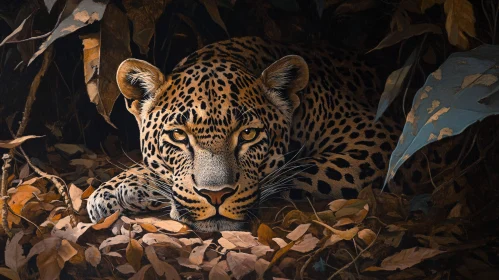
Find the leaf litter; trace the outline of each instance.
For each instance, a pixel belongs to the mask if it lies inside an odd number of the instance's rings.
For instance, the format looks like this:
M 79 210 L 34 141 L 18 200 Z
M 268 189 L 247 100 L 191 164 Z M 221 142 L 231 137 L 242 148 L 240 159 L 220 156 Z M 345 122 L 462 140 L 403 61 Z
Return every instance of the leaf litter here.
M 484 261 L 461 261 L 461 253 L 472 254 L 475 249 L 488 252 L 482 255 L 485 260 L 495 249 L 485 244 L 494 244 L 495 237 L 483 237 L 473 233 L 463 220 L 471 214 L 469 201 L 462 201 L 437 209 L 438 203 L 429 204 L 424 210 L 412 209 L 416 196 L 400 196 L 369 188 L 362 190 L 357 199 L 343 199 L 314 203 L 313 210 L 309 203 L 297 204 L 298 208 L 281 206 L 262 214 L 260 224 L 254 224 L 246 231 L 225 231 L 214 233 L 195 232 L 186 225 L 166 218 L 162 213 L 129 217 L 117 212 L 95 224 L 90 222 L 86 214 L 86 200 L 95 188 L 89 182 L 103 178 L 91 178 L 104 171 L 109 176 L 119 173 L 120 169 L 104 160 L 105 155 L 89 155 L 84 147 L 53 149 L 53 158 L 58 157 L 61 170 L 67 169 L 63 178 L 68 182 L 70 198 L 78 211 L 79 223 L 73 228 L 65 207 L 50 182 L 33 174 L 23 175 L 23 179 L 11 179 L 8 203 L 17 215 L 31 218 L 38 228 L 21 218 L 11 224 L 14 234 L 5 247 L 5 266 L 1 268 L 0 273 L 10 279 L 24 279 L 28 270 L 42 278 L 56 278 L 64 272 L 76 279 L 97 278 L 96 270 L 102 277 L 115 274 L 122 278 L 141 279 L 183 279 L 191 277 L 209 279 L 265 279 L 273 277 L 287 279 L 306 277 L 313 279 L 328 277 L 336 273 L 342 277 L 354 276 L 357 272 L 370 279 L 407 279 L 413 276 L 439 279 L 436 270 L 424 269 L 431 262 L 451 267 L 460 262 L 460 272 L 473 271 L 477 265 L 492 268 Z M 95 164 L 87 166 L 64 164 L 76 159 L 91 159 Z M 85 273 L 77 272 L 82 265 L 89 267 Z M 119 157 L 116 161 L 134 164 L 127 159 Z M 36 256 L 36 262 L 29 261 Z

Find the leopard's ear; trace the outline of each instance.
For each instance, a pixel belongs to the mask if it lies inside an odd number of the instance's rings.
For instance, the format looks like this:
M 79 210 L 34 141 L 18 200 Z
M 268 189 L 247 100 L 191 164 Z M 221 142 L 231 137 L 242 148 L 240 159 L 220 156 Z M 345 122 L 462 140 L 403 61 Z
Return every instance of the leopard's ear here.
M 123 95 L 130 101 L 126 102 L 127 108 L 135 117 L 140 127 L 142 114 L 152 107 L 155 97 L 160 94 L 165 83 L 165 77 L 158 68 L 147 62 L 142 60 L 134 59 L 130 58 L 122 62 L 118 68 L 116 77 L 118 86 Z
M 309 72 L 308 65 L 302 57 L 295 55 L 289 55 L 278 60 L 272 64 L 261 73 L 261 78 L 266 89 L 266 95 L 274 105 L 278 107 L 285 112 L 289 113 L 290 118 L 295 109 L 296 110 L 300 103 L 298 92 L 307 86 L 309 78 Z

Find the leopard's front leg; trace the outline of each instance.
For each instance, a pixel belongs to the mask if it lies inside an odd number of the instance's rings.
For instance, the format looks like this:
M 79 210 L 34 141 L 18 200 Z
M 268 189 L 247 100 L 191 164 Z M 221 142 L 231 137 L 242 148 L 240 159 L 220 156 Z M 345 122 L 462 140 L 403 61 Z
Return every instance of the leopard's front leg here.
M 87 211 L 92 222 L 96 222 L 118 211 L 122 212 L 138 212 L 157 211 L 169 206 L 168 186 L 155 176 L 147 168 L 140 166 L 135 166 L 116 176 L 109 181 L 104 183 L 96 190 L 92 194 L 89 198 L 87 204 Z

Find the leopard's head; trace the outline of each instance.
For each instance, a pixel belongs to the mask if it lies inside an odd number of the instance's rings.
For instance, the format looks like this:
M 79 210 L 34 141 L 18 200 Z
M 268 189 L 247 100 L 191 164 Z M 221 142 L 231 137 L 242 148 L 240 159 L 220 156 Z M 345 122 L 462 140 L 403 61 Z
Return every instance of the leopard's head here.
M 170 216 L 203 231 L 236 230 L 245 227 L 249 220 L 248 213 L 257 206 L 262 192 L 260 188 L 263 179 L 283 164 L 290 140 L 290 130 L 293 113 L 300 103 L 299 92 L 308 84 L 308 66 L 300 56 L 286 56 L 272 64 L 259 75 L 252 74 L 239 64 L 223 61 L 202 61 L 178 68 L 168 75 L 163 75 L 159 69 L 145 61 L 129 59 L 122 63 L 117 72 L 117 81 L 120 89 L 127 100 L 127 108 L 135 117 L 139 125 L 141 146 L 144 164 L 158 176 L 150 185 L 159 186 L 166 199 L 171 201 Z

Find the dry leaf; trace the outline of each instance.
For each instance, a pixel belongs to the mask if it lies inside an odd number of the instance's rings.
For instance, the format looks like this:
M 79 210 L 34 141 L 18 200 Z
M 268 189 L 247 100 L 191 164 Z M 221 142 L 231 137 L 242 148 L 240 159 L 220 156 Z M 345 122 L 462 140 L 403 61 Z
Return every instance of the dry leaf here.
M 107 6 L 108 0 L 103 0 L 99 1 L 95 0 L 82 0 L 76 7 L 72 12 L 72 14 L 64 18 L 52 32 L 50 36 L 42 43 L 39 49 L 31 58 L 28 64 L 30 64 L 42 53 L 56 40 L 60 38 L 70 34 L 79 29 L 85 26 L 101 19 Z M 126 27 L 121 29 L 127 29 Z
M 368 246 L 374 241 L 376 237 L 376 233 L 369 229 L 364 229 L 358 232 L 358 237 L 365 242 Z
M 339 210 L 346 204 L 347 200 L 345 199 L 338 199 L 329 203 L 328 205 L 331 211 L 335 212 Z
M 118 219 L 120 215 L 120 212 L 118 211 L 107 217 L 102 221 L 92 226 L 93 229 L 96 230 L 106 229 L 110 227 Z
M 221 17 L 217 6 L 217 0 L 201 0 L 201 1 L 205 7 L 213 21 L 216 23 L 228 34 L 228 32 L 226 26 Z
M 174 267 L 167 263 L 160 260 L 157 256 L 153 246 L 148 246 L 145 250 L 146 255 L 149 261 L 153 267 L 157 275 L 161 276 L 165 275 L 167 280 L 179 280 L 181 279 L 178 273 L 175 269 Z
M 51 232 L 53 236 L 55 236 L 68 240 L 72 242 L 76 242 L 80 236 L 84 234 L 87 230 L 93 226 L 93 223 L 78 223 L 76 227 L 72 229 L 70 222 L 70 217 L 68 216 L 63 219 L 59 220 L 58 222 Z
M 184 225 L 179 222 L 172 220 L 161 220 L 153 223 L 154 226 L 162 229 L 165 230 L 176 233 L 181 231 L 183 229 Z
M 91 194 L 95 191 L 95 188 L 91 186 L 90 186 L 86 189 L 85 190 L 81 195 L 81 199 L 85 199 L 89 198 Z
M 222 261 L 213 266 L 213 267 L 210 271 L 208 280 L 229 280 L 231 279 L 229 275 L 228 275 L 226 271 L 228 267 L 227 263 L 226 261 Z
M 9 279 L 14 280 L 20 280 L 20 278 L 17 272 L 11 269 L 3 267 L 0 267 L 0 275 L 4 276 Z
M 469 43 L 468 39 L 465 34 L 466 34 L 472 37 L 476 37 L 475 24 L 475 18 L 472 4 L 467 0 L 446 0 L 444 5 L 444 9 L 447 16 L 445 26 L 447 31 L 449 42 L 453 45 L 458 47 L 462 49 L 469 49 Z
M 5 248 L 5 265 L 10 268 L 14 271 L 17 272 L 21 266 L 22 266 L 27 262 L 26 258 L 23 254 L 23 250 L 19 242 L 24 235 L 23 230 L 14 235 L 11 239 L 7 241 Z
M 259 257 L 265 256 L 267 252 L 270 252 L 275 251 L 268 246 L 266 245 L 260 245 L 251 248 L 251 253 L 256 256 Z
M 38 188 L 28 185 L 20 185 L 22 186 L 17 187 L 16 191 L 9 200 L 8 204 L 14 213 L 20 215 L 22 209 L 27 202 L 36 195 L 40 194 L 41 192 Z
M 120 244 L 128 243 L 130 240 L 131 239 L 127 236 L 121 235 L 116 235 L 118 236 L 111 237 L 104 240 L 99 247 L 99 250 L 101 250 L 106 247 L 109 246 Z
M 303 253 L 309 252 L 310 251 L 314 249 L 319 241 L 319 239 L 318 239 L 311 234 L 306 234 L 303 238 L 303 239 L 296 241 L 295 245 L 291 247 L 291 250 L 297 251 Z
M 227 262 L 228 266 L 232 273 L 232 276 L 239 280 L 243 278 L 243 277 L 251 272 L 255 269 L 255 264 L 258 258 L 254 255 L 243 253 L 239 253 L 231 251 L 227 255 Z
M 141 261 L 143 254 L 143 249 L 142 247 L 137 240 L 131 239 L 126 249 L 126 258 L 128 262 L 135 270 L 135 271 L 139 271 L 139 270 L 141 266 Z
M 124 0 L 123 4 L 127 12 L 127 16 L 133 23 L 133 41 L 139 46 L 141 54 L 147 54 L 149 50 L 149 43 L 155 31 L 156 22 L 160 17 L 165 9 L 167 3 L 171 2 L 171 0 Z
M 260 245 L 256 239 L 256 237 L 252 236 L 250 232 L 236 231 L 222 231 L 221 233 L 222 235 L 225 239 L 239 248 L 251 248 L 251 247 Z
M 428 259 L 445 252 L 439 250 L 424 248 L 415 247 L 408 249 L 402 250 L 402 251 L 384 259 L 379 267 L 375 267 L 373 266 L 366 269 L 363 271 L 375 271 L 382 270 L 393 271 L 398 269 L 402 270 L 413 266 L 427 259 Z
M 238 247 L 232 243 L 225 238 L 221 237 L 223 238 L 219 238 L 217 242 L 223 247 L 229 250 L 234 249 Z
M 89 246 L 85 251 L 85 257 L 86 261 L 92 265 L 93 267 L 97 267 L 101 260 L 101 254 L 99 250 L 94 246 Z
M 412 37 L 421 35 L 425 33 L 441 34 L 442 32 L 441 28 L 437 25 L 433 24 L 429 24 L 423 23 L 425 24 L 415 24 L 407 26 L 401 31 L 397 30 L 392 32 L 385 37 L 377 46 L 368 52 L 381 49 L 394 45 Z M 461 0 L 456 0 L 459 1 Z
M 0 140 L 0 148 L 9 149 L 15 148 L 15 147 L 19 146 L 27 140 L 35 138 L 45 137 L 43 136 L 28 135 L 26 136 L 21 137 L 11 140 Z
M 212 243 L 212 239 L 207 240 L 203 241 L 203 245 L 198 246 L 194 248 L 191 252 L 189 256 L 189 261 L 194 264 L 199 265 L 201 265 L 203 262 L 204 254 L 209 245 Z
M 148 232 L 153 233 L 157 232 L 158 230 L 154 225 L 143 223 L 145 224 L 140 224 L 140 225 L 144 230 Z
M 272 240 L 281 248 L 285 247 L 289 244 L 287 242 L 280 238 L 273 238 Z
M 133 267 L 129 264 L 128 263 L 126 264 L 120 265 L 115 268 L 121 273 L 124 274 L 129 274 L 134 273 L 136 272 Z
M 91 102 L 95 104 L 99 113 L 108 123 L 114 127 L 110 119 L 110 115 L 116 100 L 120 94 L 116 81 L 115 75 L 118 67 L 123 60 L 131 56 L 129 37 L 129 29 L 122 26 L 128 26 L 128 21 L 126 15 L 118 8 L 115 5 L 111 4 L 107 7 L 105 15 L 100 25 L 100 33 L 89 34 L 82 37 L 84 48 L 83 53 L 85 82 L 87 86 L 87 92 Z
M 158 243 L 165 243 L 177 248 L 182 248 L 182 246 L 178 240 L 161 233 L 146 233 L 142 238 L 143 242 L 148 245 L 152 245 Z
M 263 279 L 264 274 L 267 269 L 268 269 L 270 262 L 269 262 L 264 259 L 260 259 L 256 262 L 255 266 L 255 270 L 257 274 L 259 277 L 259 279 Z
M 182 266 L 197 270 L 198 270 L 202 269 L 197 265 L 191 263 L 188 258 L 180 257 L 178 259 L 177 257 L 177 262 Z
M 265 245 L 269 245 L 270 242 L 275 235 L 275 234 L 272 229 L 268 226 L 266 224 L 262 223 L 259 227 L 257 231 L 258 241 L 263 244 Z
M 298 226 L 292 231 L 286 237 L 291 240 L 295 241 L 297 240 L 305 234 L 309 228 L 311 224 L 303 224 Z
M 139 280 L 146 279 L 145 276 L 145 275 L 150 268 L 151 268 L 151 264 L 148 264 L 143 267 L 134 275 L 128 280 Z
M 197 244 L 203 244 L 203 240 L 199 238 L 180 238 L 179 241 L 185 246 L 191 246 Z
M 55 279 L 59 278 L 60 272 L 64 266 L 66 262 L 78 253 L 78 251 L 72 247 L 70 243 L 66 240 L 62 240 L 58 238 L 45 243 L 46 239 L 38 243 L 44 242 L 41 247 L 42 251 L 38 254 L 36 262 L 40 272 L 40 279 Z M 31 249 L 35 248 L 36 245 Z M 40 248 L 36 249 L 39 250 Z
M 71 183 L 69 187 L 69 194 L 75 211 L 79 212 L 82 202 L 82 198 L 83 191 L 79 188 L 73 184 Z

